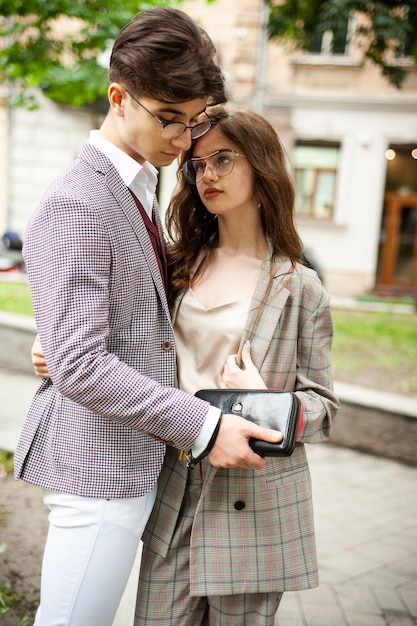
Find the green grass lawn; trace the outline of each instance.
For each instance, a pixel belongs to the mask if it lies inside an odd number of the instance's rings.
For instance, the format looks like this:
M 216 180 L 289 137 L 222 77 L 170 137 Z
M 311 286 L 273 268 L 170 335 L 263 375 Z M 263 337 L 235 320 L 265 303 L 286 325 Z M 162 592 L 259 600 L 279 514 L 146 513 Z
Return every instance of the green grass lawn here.
M 390 387 L 395 385 L 397 393 L 401 390 L 417 394 L 417 314 L 397 314 L 390 312 L 379 312 L 357 311 L 335 309 L 333 313 L 334 329 L 334 339 L 332 353 L 332 363 L 336 379 L 347 380 L 360 384 L 390 391 Z
M 0 311 L 4 311 L 29 316 L 33 316 L 33 312 L 30 293 L 28 284 L 25 282 L 12 282 L 8 280 L 0 280 Z
M 360 353 L 368 364 L 375 355 L 383 355 L 391 367 L 403 366 L 404 362 L 411 365 L 417 366 L 417 315 L 413 315 L 361 311 L 356 311 L 336 309 L 332 312 L 334 325 L 334 341 L 333 348 L 342 359 L 345 353 Z
M 333 313 L 334 329 L 334 339 L 332 353 L 332 360 L 335 378 L 343 381 L 372 386 L 388 390 L 395 377 L 398 392 L 399 381 L 404 391 L 417 393 L 417 314 L 402 314 L 334 309 Z M 27 283 L 0 281 L 0 310 L 19 314 L 33 316 L 30 293 Z

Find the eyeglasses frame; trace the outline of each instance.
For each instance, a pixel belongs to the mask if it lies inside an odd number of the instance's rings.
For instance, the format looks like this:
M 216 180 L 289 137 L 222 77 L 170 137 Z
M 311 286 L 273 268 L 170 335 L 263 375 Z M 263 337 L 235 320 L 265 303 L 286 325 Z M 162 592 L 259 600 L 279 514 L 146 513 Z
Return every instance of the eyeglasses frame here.
M 189 128 L 192 136 L 192 130 L 201 125 L 210 124 L 207 128 L 202 134 L 197 137 L 192 137 L 192 139 L 197 139 L 201 137 L 209 131 L 213 126 L 215 122 L 209 116 L 205 110 L 204 113 L 208 118 L 206 122 L 200 122 L 197 124 L 190 126 L 186 125 L 181 122 L 171 121 L 163 121 L 138 100 L 130 91 L 125 88 L 125 90 L 135 103 L 136 103 L 141 107 L 155 119 L 161 126 L 161 134 L 167 126 L 175 124 L 183 126 L 183 130 L 174 137 L 172 139 L 179 137 Z
M 204 175 L 205 170 L 208 164 L 211 170 L 218 178 L 222 178 L 227 176 L 231 174 L 233 170 L 234 166 L 234 158 L 231 170 L 226 174 L 220 175 L 216 172 L 214 172 L 208 160 L 212 157 L 223 152 L 231 152 L 235 157 L 237 156 L 247 158 L 246 156 L 241 154 L 230 148 L 221 148 L 208 155 L 200 157 L 192 157 L 185 162 L 182 167 L 183 173 L 188 183 L 192 185 L 196 185 L 201 179 Z M 205 161 L 205 168 L 199 181 L 197 181 L 197 174 L 195 182 L 191 182 L 191 181 L 187 176 L 186 168 L 187 170 L 187 163 L 191 163 L 194 161 Z

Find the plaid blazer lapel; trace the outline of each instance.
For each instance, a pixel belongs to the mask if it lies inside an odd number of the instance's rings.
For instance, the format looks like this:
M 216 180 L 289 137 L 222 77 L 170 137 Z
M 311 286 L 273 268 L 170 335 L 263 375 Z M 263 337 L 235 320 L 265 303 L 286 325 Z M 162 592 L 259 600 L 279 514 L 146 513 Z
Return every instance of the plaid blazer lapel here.
M 286 279 L 292 271 L 292 267 L 289 261 L 281 259 L 272 262 L 270 248 L 269 253 L 264 262 L 260 278 L 254 293 L 238 351 L 238 363 L 240 359 L 243 347 L 248 339 L 251 343 L 251 357 L 258 369 L 262 366 L 277 325 L 290 293 L 285 285 Z M 270 279 L 272 270 L 275 272 L 272 281 Z
M 278 260 L 272 263 L 270 250 L 263 264 L 263 266 L 259 280 L 252 298 L 248 315 L 243 332 L 238 353 L 238 362 L 245 342 L 249 339 L 251 343 L 251 356 L 256 366 L 260 369 L 266 356 L 282 312 L 291 293 L 284 285 L 286 278 L 290 276 L 292 269 L 291 263 L 286 260 Z M 200 503 L 208 492 L 219 468 L 209 465 L 205 474 Z M 174 322 L 181 300 L 181 296 L 176 303 L 173 314 Z M 270 280 L 271 270 L 276 270 L 272 282 Z M 268 295 L 264 303 L 264 298 L 268 289 Z

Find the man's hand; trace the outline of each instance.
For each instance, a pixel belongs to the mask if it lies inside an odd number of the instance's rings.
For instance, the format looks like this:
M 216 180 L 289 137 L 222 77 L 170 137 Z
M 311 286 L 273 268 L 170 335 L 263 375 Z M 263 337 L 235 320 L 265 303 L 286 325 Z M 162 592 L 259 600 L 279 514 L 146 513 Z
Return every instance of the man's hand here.
M 266 463 L 266 459 L 261 457 L 252 451 L 249 445 L 249 439 L 252 437 L 274 443 L 279 443 L 283 437 L 282 433 L 278 431 L 261 427 L 245 419 L 235 415 L 228 414 L 222 416 L 219 432 L 213 447 L 208 455 L 209 462 L 215 467 L 229 468 L 236 467 L 247 469 L 263 469 Z
M 245 389 L 268 389 L 251 358 L 250 345 L 249 341 L 247 341 L 244 346 L 242 352 L 242 360 L 244 369 L 241 369 L 236 362 L 237 354 L 233 354 L 228 356 L 224 367 L 222 385 L 224 388 Z
M 40 339 L 39 335 L 37 335 L 31 349 L 32 364 L 34 368 L 36 376 L 43 378 L 50 378 L 49 372 L 48 370 L 46 361 L 44 356 Z

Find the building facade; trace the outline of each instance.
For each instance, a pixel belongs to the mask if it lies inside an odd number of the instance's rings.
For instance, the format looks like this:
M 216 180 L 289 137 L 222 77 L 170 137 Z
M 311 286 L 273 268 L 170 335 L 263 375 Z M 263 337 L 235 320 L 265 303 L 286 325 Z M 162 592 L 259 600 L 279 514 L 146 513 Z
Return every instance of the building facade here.
M 391 86 L 377 68 L 363 62 L 357 43 L 349 35 L 353 25 L 347 25 L 347 38 L 336 54 L 329 53 L 329 43 L 324 36 L 312 53 L 300 53 L 266 39 L 265 32 L 266 9 L 263 0 L 218 0 L 209 4 L 204 0 L 186 0 L 181 6 L 210 33 L 217 47 L 220 65 L 224 69 L 230 102 L 257 110 L 268 118 L 277 130 L 287 150 L 297 185 L 297 224 L 305 246 L 312 251 L 323 270 L 328 291 L 336 295 L 357 295 L 372 291 L 413 294 L 417 280 L 417 71 L 406 57 L 399 60 L 407 68 L 407 76 L 400 91 Z M 38 112 L 8 110 L 5 98 L 0 103 L 0 230 L 11 229 L 23 234 L 28 217 L 47 186 L 75 155 L 91 127 L 96 124 L 88 111 L 69 110 L 45 100 Z M 161 205 L 165 207 L 175 181 L 174 170 L 170 168 L 161 174 Z
M 305 246 L 313 251 L 324 271 L 326 284 L 331 294 L 356 295 L 371 291 L 413 294 L 417 281 L 417 69 L 406 55 L 397 61 L 407 68 L 407 76 L 400 90 L 390 85 L 377 68 L 364 62 L 358 41 L 352 36 L 354 21 L 347 25 L 345 42 L 339 42 L 336 53 L 329 53 L 329 42 L 325 36 L 312 53 L 301 53 L 267 40 L 263 26 L 267 17 L 264 0 L 247 0 L 232 2 L 221 0 L 209 5 L 202 0 L 189 0 L 182 6 L 208 30 L 217 45 L 221 64 L 224 69 L 232 100 L 258 110 L 272 122 L 287 148 L 294 170 L 297 186 L 297 224 Z

